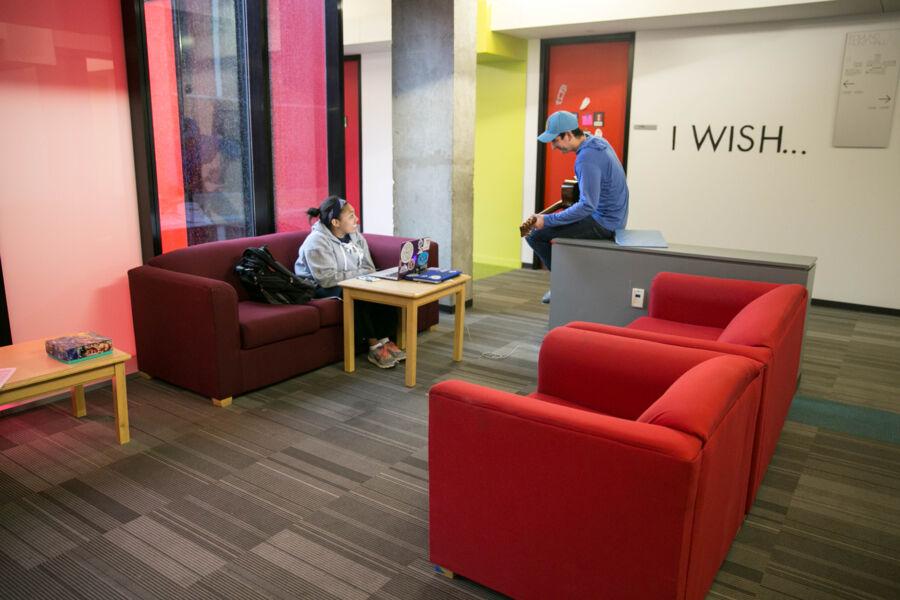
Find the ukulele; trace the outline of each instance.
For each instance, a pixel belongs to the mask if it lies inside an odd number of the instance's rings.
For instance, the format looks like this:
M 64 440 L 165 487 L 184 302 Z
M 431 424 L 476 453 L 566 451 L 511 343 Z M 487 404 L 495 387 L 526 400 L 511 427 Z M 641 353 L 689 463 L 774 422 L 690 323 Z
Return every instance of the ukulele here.
M 536 222 L 536 216 L 532 215 L 524 222 L 519 226 L 520 236 L 523 237 L 527 236 L 532 230 Z M 571 203 L 567 204 L 562 200 L 560 200 L 536 214 L 541 215 L 546 215 L 554 212 L 560 209 L 571 205 Z
M 565 180 L 561 188 L 561 199 L 537 214 L 540 215 L 546 215 L 563 208 L 567 208 L 576 202 L 579 196 L 578 184 L 576 180 Z M 533 215 L 519 226 L 520 236 L 524 237 L 532 231 L 537 218 Z

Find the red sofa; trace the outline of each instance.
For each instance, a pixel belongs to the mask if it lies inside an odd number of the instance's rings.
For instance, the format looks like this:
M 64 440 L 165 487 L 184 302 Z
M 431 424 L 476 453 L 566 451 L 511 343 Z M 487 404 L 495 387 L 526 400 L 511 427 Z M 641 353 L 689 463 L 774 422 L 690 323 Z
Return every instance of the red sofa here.
M 639 318 L 624 328 L 585 322 L 572 322 L 568 327 L 727 353 L 748 357 L 764 364 L 763 390 L 754 445 L 751 483 L 745 508 L 749 512 L 775 449 L 796 389 L 808 296 L 804 286 L 793 284 L 787 285 L 663 272 L 656 276 L 651 285 L 648 316 Z
M 441 382 L 430 390 L 429 438 L 430 558 L 435 564 L 518 599 L 534 598 L 703 599 L 743 520 L 753 436 L 761 387 L 761 364 L 742 357 L 560 327 L 547 334 L 539 355 L 538 390 L 526 397 L 459 381 Z
M 206 243 L 163 254 L 128 272 L 139 370 L 145 373 L 211 398 L 216 405 L 228 405 L 233 396 L 283 380 L 343 359 L 341 302 L 334 299 L 314 300 L 304 305 L 271 305 L 250 301 L 233 270 L 246 247 L 266 245 L 277 259 L 291 270 L 306 232 L 286 232 L 262 236 Z M 398 264 L 400 244 L 408 238 L 365 234 L 376 267 L 385 268 Z M 420 308 L 418 319 L 420 331 L 438 323 L 438 305 L 434 303 Z M 437 266 L 438 246 L 432 243 L 429 265 Z

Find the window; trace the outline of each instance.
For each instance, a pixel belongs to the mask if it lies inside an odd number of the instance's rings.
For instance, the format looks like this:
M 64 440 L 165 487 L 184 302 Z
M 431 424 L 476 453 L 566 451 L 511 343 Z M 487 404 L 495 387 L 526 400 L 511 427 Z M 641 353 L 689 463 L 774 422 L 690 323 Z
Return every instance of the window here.
M 308 227 L 305 208 L 316 205 L 330 193 L 343 194 L 343 129 L 341 121 L 340 16 L 337 0 L 271 0 L 263 4 L 252 0 L 138 0 L 123 7 L 144 258 L 194 244 Z

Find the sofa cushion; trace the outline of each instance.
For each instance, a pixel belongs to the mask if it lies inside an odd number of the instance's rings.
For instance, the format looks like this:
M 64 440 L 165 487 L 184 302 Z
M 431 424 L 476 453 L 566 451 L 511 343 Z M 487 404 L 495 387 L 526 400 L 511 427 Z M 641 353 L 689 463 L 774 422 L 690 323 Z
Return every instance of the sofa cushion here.
M 250 301 L 238 302 L 238 316 L 241 334 L 242 349 L 250 349 L 315 332 L 320 328 L 320 312 L 315 306 L 305 305 L 272 305 Z
M 738 356 L 719 356 L 703 362 L 690 369 L 674 382 L 664 394 L 638 417 L 637 421 L 658 425 L 693 435 L 705 443 L 709 439 L 732 405 L 744 392 L 753 379 L 758 376 L 762 366 L 754 361 Z
M 779 286 L 760 296 L 745 306 L 719 335 L 718 341 L 750 346 L 774 347 L 780 335 L 783 335 L 788 321 L 805 301 L 806 291 L 803 286 L 795 284 Z
M 627 328 L 665 334 L 676 335 L 692 338 L 714 340 L 718 340 L 723 330 L 721 328 L 698 325 L 650 317 L 640 317 L 628 325 Z
M 307 303 L 308 306 L 314 306 L 319 311 L 320 327 L 328 327 L 342 324 L 343 312 L 343 305 L 340 300 L 333 298 L 323 298 L 321 299 L 314 299 Z

